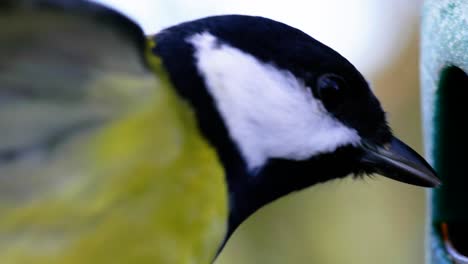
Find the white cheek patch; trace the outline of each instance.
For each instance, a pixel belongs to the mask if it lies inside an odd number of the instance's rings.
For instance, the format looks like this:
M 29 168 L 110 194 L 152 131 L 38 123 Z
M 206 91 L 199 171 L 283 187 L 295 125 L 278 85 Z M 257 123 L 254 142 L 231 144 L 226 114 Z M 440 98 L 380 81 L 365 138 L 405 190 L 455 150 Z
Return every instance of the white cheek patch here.
M 208 91 L 212 96 L 232 139 L 236 143 L 248 165 L 249 169 L 254 170 L 262 167 L 269 158 L 281 158 L 295 160 L 304 160 L 321 153 L 329 153 L 344 145 L 357 145 L 360 141 L 357 131 L 346 126 L 331 116 L 325 109 L 320 101 L 314 98 L 309 88 L 304 83 L 289 72 L 261 62 L 251 55 L 233 47 L 217 41 L 215 37 L 207 32 L 190 37 L 188 41 L 194 45 L 198 70 L 205 80 Z

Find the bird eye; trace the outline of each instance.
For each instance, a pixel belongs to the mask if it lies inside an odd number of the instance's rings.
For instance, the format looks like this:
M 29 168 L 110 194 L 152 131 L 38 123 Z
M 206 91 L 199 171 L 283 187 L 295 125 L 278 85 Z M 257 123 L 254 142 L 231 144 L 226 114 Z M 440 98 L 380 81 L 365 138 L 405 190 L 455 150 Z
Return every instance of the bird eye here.
M 343 91 L 346 86 L 346 84 L 343 78 L 337 75 L 333 74 L 324 74 L 318 78 L 316 86 L 316 96 L 318 96 L 327 108 L 333 108 L 340 104 L 342 100 L 343 95 Z

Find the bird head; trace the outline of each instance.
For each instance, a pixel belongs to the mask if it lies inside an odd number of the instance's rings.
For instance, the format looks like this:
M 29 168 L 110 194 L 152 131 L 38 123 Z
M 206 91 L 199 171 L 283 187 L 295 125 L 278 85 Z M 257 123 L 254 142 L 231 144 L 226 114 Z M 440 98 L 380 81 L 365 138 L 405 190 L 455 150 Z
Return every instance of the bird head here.
M 181 24 L 164 30 L 155 36 L 156 45 L 152 51 L 160 57 L 179 94 L 193 106 L 201 132 L 215 148 L 224 167 L 230 196 L 229 234 L 250 215 L 264 205 L 291 192 L 311 186 L 318 183 L 351 175 L 365 175 L 375 173 L 403 182 L 426 187 L 438 186 L 439 181 L 430 165 L 413 150 L 395 137 L 387 124 L 385 113 L 366 80 L 351 63 L 335 51 L 299 30 L 279 22 L 260 17 L 229 15 L 211 17 Z

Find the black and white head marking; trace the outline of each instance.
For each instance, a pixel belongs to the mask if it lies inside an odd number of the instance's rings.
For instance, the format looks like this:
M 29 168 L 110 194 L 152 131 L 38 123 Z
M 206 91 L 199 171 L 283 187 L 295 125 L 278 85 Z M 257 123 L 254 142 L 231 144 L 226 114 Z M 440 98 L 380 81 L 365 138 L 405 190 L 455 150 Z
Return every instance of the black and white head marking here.
M 181 24 L 167 29 L 155 36 L 156 47 L 152 51 L 161 58 L 178 93 L 193 106 L 202 133 L 216 149 L 225 170 L 230 197 L 229 236 L 241 222 L 262 206 L 293 191 L 302 189 L 318 183 L 355 174 L 379 172 L 388 177 L 408 183 L 424 186 L 434 186 L 439 183 L 432 169 L 417 153 L 393 136 L 387 124 L 384 112 L 365 79 L 353 65 L 336 52 L 301 31 L 286 25 L 266 18 L 235 15 L 226 15 L 206 18 Z
M 347 145 L 359 145 L 360 137 L 356 130 L 346 126 L 331 115 L 324 107 L 321 101 L 314 97 L 311 88 L 289 71 L 258 60 L 253 55 L 224 43 L 208 32 L 204 32 L 189 37 L 188 41 L 193 44 L 195 51 L 196 64 L 199 72 L 203 76 L 208 91 L 213 98 L 217 108 L 223 118 L 232 139 L 237 145 L 250 170 L 254 171 L 262 168 L 269 159 L 276 158 L 295 160 L 304 160 L 321 153 L 331 153 L 339 147 Z
M 235 15 L 212 17 L 181 24 L 167 29 L 156 35 L 155 53 L 160 56 L 178 92 L 192 104 L 199 120 L 200 128 L 217 150 L 226 172 L 231 201 L 230 232 L 250 214 L 265 204 L 292 191 L 304 188 L 313 184 L 335 178 L 343 177 L 352 172 L 360 173 L 360 169 L 355 167 L 351 157 L 358 156 L 356 151 L 364 137 L 383 143 L 391 135 L 386 124 L 384 113 L 365 80 L 353 66 L 336 52 L 302 32 L 286 25 L 266 18 Z M 341 89 L 336 97 L 330 90 Z M 342 81 L 346 87 L 334 87 Z M 330 166 L 334 162 L 338 166 Z

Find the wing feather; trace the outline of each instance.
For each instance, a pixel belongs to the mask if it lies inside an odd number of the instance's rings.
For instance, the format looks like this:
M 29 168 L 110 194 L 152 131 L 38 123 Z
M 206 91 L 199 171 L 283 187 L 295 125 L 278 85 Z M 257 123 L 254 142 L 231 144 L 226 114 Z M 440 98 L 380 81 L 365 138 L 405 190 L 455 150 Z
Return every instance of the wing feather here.
M 226 189 L 222 169 L 213 150 L 200 136 L 193 114 L 185 103 L 179 99 L 159 70 L 157 75 L 149 71 L 144 58 L 146 41 L 141 31 L 134 23 L 115 12 L 97 5 L 82 1 L 36 1 L 32 0 L 0 5 L 0 25 L 9 25 L 0 30 L 0 263 L 207 263 L 211 261 L 224 234 L 227 212 Z

